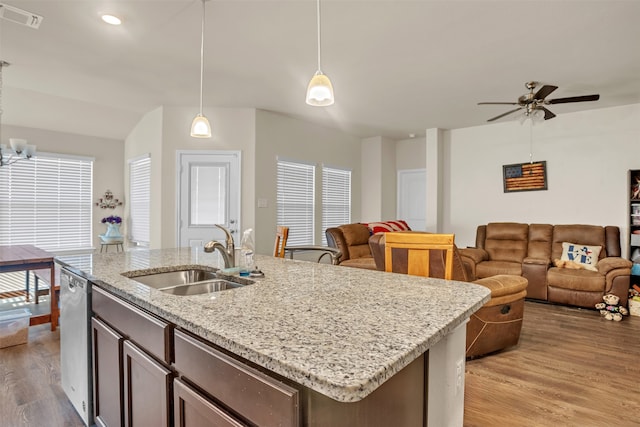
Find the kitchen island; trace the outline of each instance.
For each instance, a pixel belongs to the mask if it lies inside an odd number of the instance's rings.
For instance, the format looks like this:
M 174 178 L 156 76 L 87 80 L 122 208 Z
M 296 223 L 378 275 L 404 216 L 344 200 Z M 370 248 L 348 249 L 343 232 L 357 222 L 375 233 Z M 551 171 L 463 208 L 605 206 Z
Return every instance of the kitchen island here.
M 209 254 L 188 248 L 93 254 L 92 268 L 78 272 L 99 287 L 168 322 L 178 330 L 197 337 L 254 368 L 264 371 L 300 392 L 299 425 L 321 425 L 332 418 L 317 418 L 315 411 L 325 410 L 346 421 L 344 425 L 373 425 L 365 412 L 393 414 L 395 406 L 403 413 L 415 410 L 407 419 L 410 425 L 462 425 L 465 340 L 465 323 L 490 297 L 489 290 L 478 285 L 256 255 L 255 262 L 265 275 L 250 285 L 224 291 L 192 296 L 171 295 L 151 288 L 123 275 L 132 276 L 141 270 L 161 271 L 200 266 L 221 268 L 221 261 L 217 253 Z M 417 388 L 422 408 L 404 408 Z M 57 259 L 62 266 L 73 267 L 61 259 Z M 400 392 L 406 386 L 406 396 Z

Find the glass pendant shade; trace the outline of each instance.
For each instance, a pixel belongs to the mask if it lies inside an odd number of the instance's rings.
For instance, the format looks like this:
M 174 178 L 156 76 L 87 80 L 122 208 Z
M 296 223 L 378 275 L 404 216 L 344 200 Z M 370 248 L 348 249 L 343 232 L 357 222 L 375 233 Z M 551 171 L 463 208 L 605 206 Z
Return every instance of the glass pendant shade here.
M 11 147 L 17 154 L 21 154 L 25 149 L 27 146 L 27 140 L 23 139 L 14 138 L 10 138 L 10 143 Z
M 544 111 L 540 109 L 537 109 L 533 111 L 532 116 L 532 121 L 535 123 L 539 123 L 544 121 L 545 113 Z
M 198 138 L 211 138 L 211 127 L 209 122 L 207 118 L 201 114 L 198 114 L 193 120 L 191 127 L 191 136 Z
M 308 86 L 306 99 L 306 103 L 313 106 L 328 106 L 334 104 L 334 96 L 332 84 L 328 77 L 319 70 L 318 70 L 312 78 Z

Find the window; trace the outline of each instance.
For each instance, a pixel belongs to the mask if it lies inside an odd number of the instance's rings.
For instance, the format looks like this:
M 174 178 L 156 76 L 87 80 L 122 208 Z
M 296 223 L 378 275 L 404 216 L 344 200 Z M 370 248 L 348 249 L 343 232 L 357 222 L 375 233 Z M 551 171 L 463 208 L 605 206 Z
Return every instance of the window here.
M 323 167 L 322 172 L 322 231 L 328 228 L 351 223 L 351 170 L 346 170 L 327 167 Z M 322 244 L 326 246 L 327 242 L 325 233 L 323 231 L 322 236 Z
M 74 250 L 92 250 L 92 193 L 93 159 L 89 158 L 43 153 L 38 153 L 37 157 L 7 166 L 0 167 L 0 239 L 0 245 L 9 245 L 30 244 L 55 253 Z
M 129 202 L 130 230 L 129 235 L 130 241 L 142 246 L 149 246 L 150 242 L 150 208 L 151 176 L 151 161 L 150 157 L 147 153 L 146 155 L 129 160 Z
M 289 227 L 288 245 L 314 245 L 314 223 L 315 165 L 278 160 L 277 165 L 277 224 Z

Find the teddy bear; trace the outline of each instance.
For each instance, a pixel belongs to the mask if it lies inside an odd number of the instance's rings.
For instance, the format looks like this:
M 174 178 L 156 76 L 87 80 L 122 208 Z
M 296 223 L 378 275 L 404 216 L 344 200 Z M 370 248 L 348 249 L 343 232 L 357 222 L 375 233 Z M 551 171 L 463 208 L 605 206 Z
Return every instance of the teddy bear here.
M 559 268 L 576 269 L 581 269 L 584 267 L 579 264 L 573 261 L 567 260 L 555 259 L 554 261 L 554 265 Z
M 596 309 L 600 310 L 600 313 L 606 320 L 621 321 L 624 315 L 628 315 L 628 310 L 624 307 L 619 305 L 620 298 L 613 294 L 607 294 L 603 296 L 604 303 L 597 303 L 595 306 Z

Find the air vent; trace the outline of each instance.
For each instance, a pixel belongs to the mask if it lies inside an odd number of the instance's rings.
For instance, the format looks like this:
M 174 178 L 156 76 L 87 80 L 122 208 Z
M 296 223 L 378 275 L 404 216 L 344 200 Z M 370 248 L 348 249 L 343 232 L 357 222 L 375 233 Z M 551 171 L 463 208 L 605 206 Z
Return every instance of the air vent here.
M 0 18 L 19 24 L 27 26 L 34 29 L 38 29 L 43 19 L 43 17 L 9 5 L 0 3 Z

